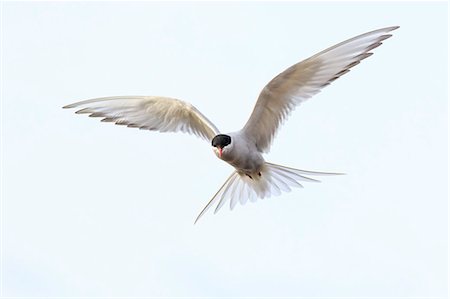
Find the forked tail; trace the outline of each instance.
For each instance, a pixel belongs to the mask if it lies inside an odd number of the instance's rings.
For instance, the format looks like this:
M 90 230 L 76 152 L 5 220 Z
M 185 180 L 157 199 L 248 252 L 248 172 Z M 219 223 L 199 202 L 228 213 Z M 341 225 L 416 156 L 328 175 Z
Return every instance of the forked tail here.
M 210 207 L 217 203 L 214 214 L 229 200 L 231 211 L 239 201 L 242 206 L 248 201 L 254 202 L 259 198 L 261 199 L 270 197 L 273 195 L 279 195 L 283 192 L 290 192 L 292 187 L 297 187 L 304 188 L 300 182 L 321 182 L 306 176 L 340 175 L 343 173 L 333 173 L 310 171 L 292 168 L 266 162 L 261 172 L 261 176 L 251 177 L 236 170 L 229 177 L 196 218 L 195 223 L 203 216 Z

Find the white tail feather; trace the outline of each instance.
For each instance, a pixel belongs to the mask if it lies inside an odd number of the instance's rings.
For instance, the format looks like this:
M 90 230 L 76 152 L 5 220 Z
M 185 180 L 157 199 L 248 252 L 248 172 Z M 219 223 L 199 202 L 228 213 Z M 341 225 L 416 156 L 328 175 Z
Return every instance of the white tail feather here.
M 266 162 L 261 172 L 261 176 L 258 175 L 250 177 L 245 174 L 238 171 L 234 171 L 199 214 L 195 221 L 195 223 L 203 216 L 210 207 L 217 203 L 214 213 L 217 213 L 224 204 L 229 200 L 230 202 L 230 208 L 232 211 L 239 201 L 242 206 L 249 200 L 252 202 L 256 202 L 258 198 L 262 199 L 279 195 L 284 192 L 290 192 L 292 187 L 297 187 L 304 188 L 298 181 L 315 182 L 321 182 L 304 175 L 320 176 L 331 175 L 340 175 L 343 173 L 329 173 L 303 170 L 292 168 Z

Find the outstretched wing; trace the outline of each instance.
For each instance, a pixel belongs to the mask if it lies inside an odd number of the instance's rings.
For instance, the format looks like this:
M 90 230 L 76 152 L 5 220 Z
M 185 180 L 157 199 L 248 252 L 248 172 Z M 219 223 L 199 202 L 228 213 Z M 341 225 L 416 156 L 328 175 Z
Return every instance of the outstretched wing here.
M 268 152 L 276 131 L 289 114 L 298 105 L 318 93 L 321 89 L 349 71 L 349 69 L 358 64 L 364 59 L 372 55 L 371 50 L 381 45 L 382 41 L 392 36 L 387 33 L 399 27 L 389 27 L 366 33 L 340 43 L 325 50 L 305 60 L 290 67 L 270 81 L 261 92 L 250 118 L 242 130 L 249 140 L 253 140 L 261 152 Z
M 112 122 L 118 125 L 125 125 L 129 127 L 164 132 L 182 132 L 194 134 L 210 142 L 220 132 L 211 121 L 210 121 L 198 110 L 191 104 L 175 99 L 165 97 L 147 96 L 117 96 L 115 97 L 106 97 L 87 100 L 65 106 L 62 108 L 83 108 L 75 112 L 79 114 L 89 114 L 90 117 L 101 117 L 103 122 Z

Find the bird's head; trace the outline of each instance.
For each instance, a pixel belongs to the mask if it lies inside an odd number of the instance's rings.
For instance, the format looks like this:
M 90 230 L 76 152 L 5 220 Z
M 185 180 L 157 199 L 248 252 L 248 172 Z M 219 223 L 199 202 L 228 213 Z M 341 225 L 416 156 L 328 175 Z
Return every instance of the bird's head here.
M 212 140 L 212 145 L 216 154 L 219 158 L 222 158 L 223 153 L 226 147 L 231 144 L 231 137 L 228 135 L 222 134 L 218 134 L 220 135 L 216 135 Z

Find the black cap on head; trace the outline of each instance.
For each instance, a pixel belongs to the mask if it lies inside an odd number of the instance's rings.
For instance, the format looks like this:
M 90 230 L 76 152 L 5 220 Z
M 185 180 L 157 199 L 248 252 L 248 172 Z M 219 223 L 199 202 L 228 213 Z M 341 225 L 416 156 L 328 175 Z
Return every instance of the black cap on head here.
M 231 143 L 231 137 L 227 135 L 223 134 L 218 134 L 220 135 L 216 135 L 212 140 L 212 146 L 214 147 L 218 147 L 223 148 L 229 144 Z

